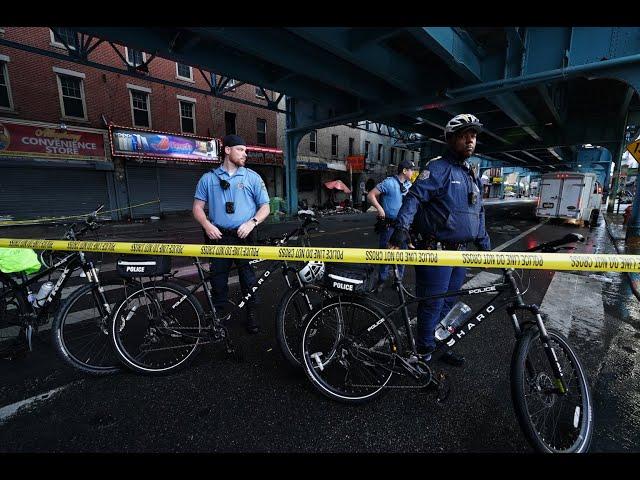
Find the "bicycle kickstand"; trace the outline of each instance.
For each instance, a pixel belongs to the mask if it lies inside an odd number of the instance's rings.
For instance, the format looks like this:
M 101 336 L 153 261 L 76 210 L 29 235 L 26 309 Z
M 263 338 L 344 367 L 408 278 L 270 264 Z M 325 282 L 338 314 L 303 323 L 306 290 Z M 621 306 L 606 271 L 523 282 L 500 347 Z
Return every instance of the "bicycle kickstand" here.
M 241 362 L 243 359 L 241 354 L 237 347 L 233 343 L 229 337 L 225 337 L 225 352 L 229 358 L 237 362 Z
M 436 399 L 437 403 L 441 404 L 445 402 L 449 396 L 450 392 L 450 387 L 448 381 L 446 380 L 446 376 L 444 372 L 439 372 L 432 380 L 436 389 L 437 394 Z

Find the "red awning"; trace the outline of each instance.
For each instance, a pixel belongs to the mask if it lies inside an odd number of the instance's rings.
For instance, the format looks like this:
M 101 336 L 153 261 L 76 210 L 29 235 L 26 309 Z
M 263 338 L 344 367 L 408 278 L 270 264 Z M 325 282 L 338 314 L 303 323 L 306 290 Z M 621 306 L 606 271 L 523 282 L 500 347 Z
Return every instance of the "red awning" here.
M 325 182 L 324 184 L 326 188 L 331 189 L 335 189 L 340 190 L 347 194 L 351 193 L 351 190 L 340 180 L 335 180 L 333 181 Z

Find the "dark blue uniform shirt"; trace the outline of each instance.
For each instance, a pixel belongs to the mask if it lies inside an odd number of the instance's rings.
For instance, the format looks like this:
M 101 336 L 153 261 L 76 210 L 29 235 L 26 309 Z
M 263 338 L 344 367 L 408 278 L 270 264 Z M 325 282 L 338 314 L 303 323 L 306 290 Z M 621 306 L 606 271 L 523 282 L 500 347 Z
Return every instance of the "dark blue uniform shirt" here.
M 397 217 L 397 226 L 406 230 L 413 224 L 414 229 L 421 234 L 434 237 L 440 241 L 458 243 L 474 241 L 481 250 L 490 250 L 490 239 L 485 228 L 485 213 L 481 194 L 482 186 L 479 178 L 475 178 L 467 164 L 458 162 L 453 152 L 449 151 L 442 158 L 429 162 L 426 169 L 421 172 L 405 197 Z M 470 195 L 474 191 L 476 199 L 475 205 L 470 202 Z

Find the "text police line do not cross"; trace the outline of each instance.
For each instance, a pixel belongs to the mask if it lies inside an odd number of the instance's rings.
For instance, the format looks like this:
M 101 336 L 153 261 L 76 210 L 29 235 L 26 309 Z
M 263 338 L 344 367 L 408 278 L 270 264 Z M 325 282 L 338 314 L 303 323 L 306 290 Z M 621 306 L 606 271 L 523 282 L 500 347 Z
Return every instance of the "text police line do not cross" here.
M 19 248 L 29 248 L 39 250 L 81 251 L 126 254 L 141 254 L 198 257 L 211 257 L 298 261 L 318 261 L 369 264 L 386 264 L 391 263 L 415 265 L 444 266 L 463 266 L 467 267 L 597 271 L 640 272 L 640 257 L 632 255 L 548 253 L 500 252 L 478 252 L 344 248 L 287 247 L 219 245 L 109 242 L 91 242 L 55 240 L 12 239 L 0 238 L 0 247 Z

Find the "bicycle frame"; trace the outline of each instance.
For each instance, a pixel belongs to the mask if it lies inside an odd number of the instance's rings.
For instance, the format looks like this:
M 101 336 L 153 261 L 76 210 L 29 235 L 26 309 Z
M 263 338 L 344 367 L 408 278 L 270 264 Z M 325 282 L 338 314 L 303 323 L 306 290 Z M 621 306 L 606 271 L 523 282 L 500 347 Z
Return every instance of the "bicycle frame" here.
M 237 305 L 238 309 L 244 308 L 250 300 L 254 297 L 256 293 L 273 272 L 278 268 L 280 268 L 287 284 L 288 288 L 293 288 L 293 284 L 289 277 L 288 273 L 296 273 L 296 270 L 288 265 L 286 261 L 277 260 L 267 267 L 256 283 L 246 295 L 241 300 Z M 190 295 L 194 294 L 198 290 L 203 287 L 208 304 L 212 312 L 215 311 L 211 289 L 208 283 L 207 275 L 202 265 L 202 262 L 199 257 L 193 257 L 200 280 L 200 282 L 187 288 Z M 267 260 L 253 260 L 250 264 L 260 263 Z M 303 285 L 296 274 L 296 280 L 299 286 Z
M 22 275 L 23 281 L 19 283 L 13 279 L 10 275 L 0 273 L 0 277 L 10 285 L 10 289 L 4 294 L 19 293 L 25 297 L 25 301 L 31 291 L 29 287 L 38 282 L 49 275 L 64 265 L 64 269 L 55 283 L 53 288 L 46 298 L 42 307 L 36 310 L 28 301 L 30 309 L 39 314 L 46 313 L 48 308 L 53 302 L 61 290 L 68 281 L 72 272 L 79 266 L 84 272 L 88 281 L 92 283 L 97 282 L 98 275 L 92 262 L 86 261 L 83 252 L 72 252 L 50 267 L 29 277 Z
M 410 323 L 407 305 L 430 300 L 458 296 L 470 296 L 488 293 L 497 293 L 497 295 L 475 311 L 465 323 L 460 326 L 445 341 L 436 341 L 436 351 L 451 347 L 463 339 L 473 329 L 497 311 L 505 308 L 512 321 L 516 339 L 522 335 L 523 329 L 515 312 L 524 310 L 530 312 L 535 318 L 546 355 L 553 369 L 556 380 L 556 386 L 558 393 L 564 394 L 568 391 L 557 356 L 550 346 L 547 332 L 537 304 L 525 304 L 513 274 L 513 269 L 505 269 L 503 282 L 477 288 L 454 291 L 436 295 L 415 298 L 407 300 L 405 294 L 402 283 L 398 276 L 397 266 L 394 266 L 394 283 L 400 302 L 395 305 L 384 302 L 376 298 L 367 296 L 367 300 L 382 305 L 386 310 L 384 315 L 391 317 L 400 311 L 407 334 L 412 356 L 418 358 L 415 339 Z M 397 357 L 409 371 L 413 370 L 409 362 L 397 354 Z M 376 323 L 369 328 L 377 328 Z

